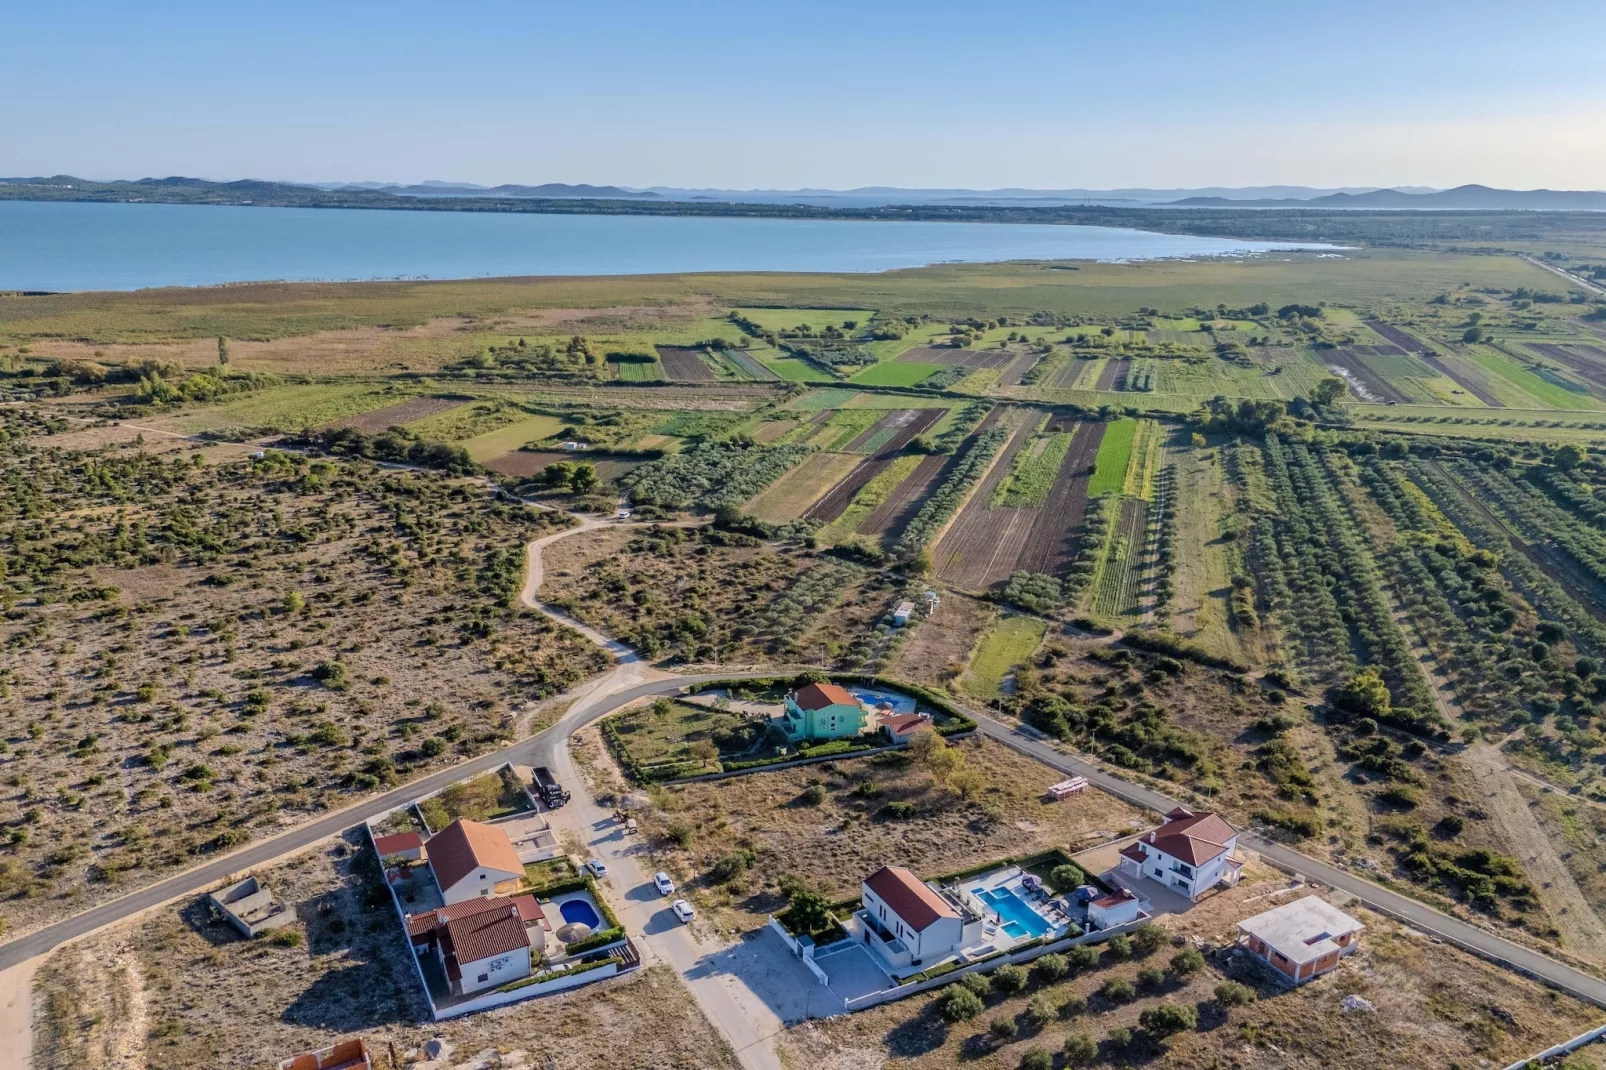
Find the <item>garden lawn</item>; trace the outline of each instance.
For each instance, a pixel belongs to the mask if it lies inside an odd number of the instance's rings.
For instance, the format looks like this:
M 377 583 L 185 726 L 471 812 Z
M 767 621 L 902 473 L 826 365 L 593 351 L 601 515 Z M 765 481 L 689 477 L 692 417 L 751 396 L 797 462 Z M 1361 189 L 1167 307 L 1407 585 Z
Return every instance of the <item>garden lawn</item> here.
M 889 361 L 873 365 L 853 376 L 849 381 L 857 384 L 877 386 L 912 387 L 931 375 L 944 369 L 942 365 L 915 362 Z
M 991 699 L 1001 694 L 1004 681 L 1018 665 L 1023 664 L 1042 642 L 1046 629 L 1046 622 L 1038 618 L 1026 616 L 1012 616 L 999 619 L 984 635 L 972 657 L 968 671 L 962 681 L 962 687 L 966 692 L 985 699 Z
M 1108 424 L 1097 455 L 1095 471 L 1090 481 L 1087 493 L 1090 498 L 1110 494 L 1121 494 L 1125 486 L 1128 463 L 1137 427 L 1137 420 L 1121 419 Z

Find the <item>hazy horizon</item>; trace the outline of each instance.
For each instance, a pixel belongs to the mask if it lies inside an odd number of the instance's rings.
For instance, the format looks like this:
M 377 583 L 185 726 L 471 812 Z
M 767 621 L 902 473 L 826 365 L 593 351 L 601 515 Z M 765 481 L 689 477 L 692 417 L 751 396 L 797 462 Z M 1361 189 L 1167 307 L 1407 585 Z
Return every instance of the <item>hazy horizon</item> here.
M 626 0 L 601 18 L 573 9 L 494 2 L 457 14 L 424 4 L 223 6 L 176 0 L 156 12 L 91 0 L 14 11 L 0 53 L 12 84 L 38 89 L 0 122 L 0 173 L 120 177 L 198 175 L 302 181 L 463 181 L 486 185 L 552 182 L 729 189 L 847 189 L 866 186 L 985 189 L 1409 186 L 1598 189 L 1606 184 L 1606 84 L 1593 34 L 1564 30 L 1592 25 L 1598 12 L 1580 2 L 1544 5 L 1544 18 L 1518 20 L 1494 3 L 1350 4 L 1342 18 L 1258 0 L 1202 8 L 1169 0 L 1133 9 L 1020 2 L 990 6 L 983 26 L 968 5 L 823 2 L 800 12 L 721 2 L 677 10 Z

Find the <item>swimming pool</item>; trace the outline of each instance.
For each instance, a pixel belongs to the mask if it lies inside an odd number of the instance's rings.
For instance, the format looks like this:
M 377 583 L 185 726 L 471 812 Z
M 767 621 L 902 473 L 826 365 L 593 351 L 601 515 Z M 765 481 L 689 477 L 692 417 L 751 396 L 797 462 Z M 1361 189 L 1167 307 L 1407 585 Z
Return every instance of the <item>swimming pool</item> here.
M 997 913 L 1003 921 L 1003 931 L 1015 939 L 1034 939 L 1050 931 L 1050 923 L 1010 890 L 1002 887 L 977 892 L 977 898 Z
M 559 906 L 560 912 L 566 923 L 577 923 L 587 925 L 595 931 L 599 928 L 601 919 L 590 903 L 583 899 L 576 898 L 562 902 Z

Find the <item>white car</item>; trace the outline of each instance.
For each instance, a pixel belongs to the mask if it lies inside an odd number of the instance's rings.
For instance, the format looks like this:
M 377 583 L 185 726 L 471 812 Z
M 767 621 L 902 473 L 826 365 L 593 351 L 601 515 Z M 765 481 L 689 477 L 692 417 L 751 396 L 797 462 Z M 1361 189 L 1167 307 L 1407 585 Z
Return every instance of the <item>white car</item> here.
M 596 876 L 601 877 L 606 875 L 608 871 L 606 865 L 600 859 L 592 858 L 586 864 L 587 868 Z
M 675 887 L 670 877 L 666 872 L 661 871 L 654 874 L 653 881 L 657 890 L 661 895 L 666 896 L 673 894 Z
M 677 899 L 671 903 L 671 908 L 677 919 L 683 923 L 689 923 L 695 916 L 695 912 L 692 906 L 684 899 Z

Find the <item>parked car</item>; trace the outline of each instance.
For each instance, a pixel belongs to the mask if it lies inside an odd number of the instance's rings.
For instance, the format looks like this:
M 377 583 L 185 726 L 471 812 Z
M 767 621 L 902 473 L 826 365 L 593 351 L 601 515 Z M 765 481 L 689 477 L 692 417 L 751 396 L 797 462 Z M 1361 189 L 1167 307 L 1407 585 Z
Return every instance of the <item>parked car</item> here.
M 660 871 L 654 875 L 653 880 L 658 892 L 662 895 L 667 896 L 671 895 L 675 891 L 675 887 L 671 879 L 667 873 Z
M 677 919 L 684 923 L 689 923 L 695 916 L 695 912 L 691 905 L 686 901 L 681 898 L 672 902 L 671 908 Z
M 606 875 L 608 871 L 606 865 L 600 859 L 592 858 L 586 864 L 587 868 L 596 876 L 600 877 Z

